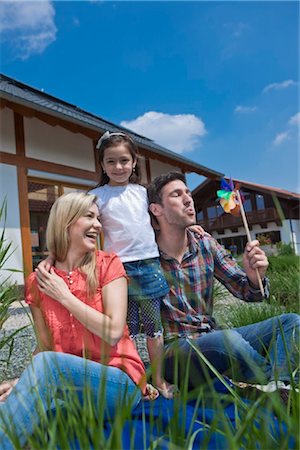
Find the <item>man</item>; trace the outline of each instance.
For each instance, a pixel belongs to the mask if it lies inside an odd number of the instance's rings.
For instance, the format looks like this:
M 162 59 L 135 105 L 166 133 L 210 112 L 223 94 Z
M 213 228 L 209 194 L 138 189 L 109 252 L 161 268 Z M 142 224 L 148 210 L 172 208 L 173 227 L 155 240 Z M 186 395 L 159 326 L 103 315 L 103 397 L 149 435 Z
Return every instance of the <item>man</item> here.
M 235 296 L 248 302 L 262 301 L 263 297 L 260 291 L 257 278 L 257 269 L 264 285 L 264 297 L 268 297 L 268 281 L 265 276 L 268 265 L 266 256 L 256 240 L 246 245 L 243 260 L 244 270 L 240 268 L 231 256 L 214 238 L 206 234 L 201 236 L 187 228 L 195 223 L 195 212 L 193 200 L 183 174 L 173 172 L 155 178 L 148 189 L 149 209 L 159 225 L 157 240 L 160 251 L 161 261 L 170 289 L 169 297 L 164 302 L 162 312 L 165 330 L 166 353 L 165 372 L 166 379 L 171 382 L 177 382 L 176 368 L 179 363 L 180 377 L 185 375 L 189 366 L 189 388 L 197 387 L 205 378 L 212 376 L 213 372 L 203 360 L 206 359 L 220 374 L 227 374 L 233 379 L 264 384 L 269 382 L 276 389 L 279 381 L 291 383 L 291 369 L 298 367 L 295 349 L 299 336 L 300 317 L 296 314 L 286 314 L 254 324 L 229 330 L 218 330 L 213 319 L 213 278 L 215 277 Z

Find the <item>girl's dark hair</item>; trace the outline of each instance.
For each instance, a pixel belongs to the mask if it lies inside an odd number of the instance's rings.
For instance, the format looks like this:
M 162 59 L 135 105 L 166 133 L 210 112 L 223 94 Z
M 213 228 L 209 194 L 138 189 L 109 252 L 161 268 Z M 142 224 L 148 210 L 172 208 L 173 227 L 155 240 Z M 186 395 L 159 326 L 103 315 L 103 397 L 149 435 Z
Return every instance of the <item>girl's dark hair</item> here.
M 106 148 L 114 146 L 121 144 L 125 145 L 129 151 L 131 155 L 133 160 L 136 160 L 136 166 L 129 179 L 129 182 L 132 183 L 139 184 L 141 180 L 141 170 L 139 162 L 139 158 L 137 146 L 130 136 L 122 133 L 118 134 L 114 132 L 112 135 L 106 138 L 102 141 L 98 150 L 99 154 L 100 175 L 100 179 L 98 183 L 95 187 L 99 187 L 109 183 L 109 177 L 103 171 L 102 165 Z

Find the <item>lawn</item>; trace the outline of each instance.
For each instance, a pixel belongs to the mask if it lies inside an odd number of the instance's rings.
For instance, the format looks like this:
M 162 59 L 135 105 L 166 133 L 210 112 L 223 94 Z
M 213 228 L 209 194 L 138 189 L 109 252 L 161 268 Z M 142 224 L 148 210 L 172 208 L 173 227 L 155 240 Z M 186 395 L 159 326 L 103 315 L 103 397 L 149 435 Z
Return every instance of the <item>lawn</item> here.
M 160 399 L 154 402 L 144 402 L 132 413 L 128 405 L 120 405 L 116 415 L 108 421 L 104 419 L 105 404 L 101 400 L 96 408 L 91 401 L 87 385 L 83 405 L 79 403 L 76 396 L 69 392 L 63 392 L 64 403 L 56 401 L 55 412 L 45 415 L 41 406 L 36 409 L 40 412 L 40 424 L 29 439 L 27 448 L 36 449 L 106 449 L 190 449 L 194 448 L 209 449 L 277 449 L 300 448 L 299 431 L 299 394 L 292 388 L 287 405 L 283 404 L 277 392 L 253 397 L 249 396 L 230 385 L 227 380 L 215 371 L 216 381 L 199 386 L 196 392 L 188 393 L 184 382 L 179 397 L 172 401 Z M 299 312 L 299 257 L 287 255 L 270 258 L 270 266 L 268 274 L 271 282 L 271 293 L 270 300 L 261 304 L 248 304 L 228 297 L 218 284 L 215 289 L 216 317 L 223 326 L 240 326 L 255 322 L 279 314 L 284 311 Z M 1 297 L 0 306 L 1 328 L 8 316 L 9 298 L 6 293 L 4 302 Z M 8 290 L 7 281 L 1 292 L 12 292 L 11 299 L 15 299 L 15 289 Z M 199 352 L 199 358 L 203 364 L 214 370 Z M 10 341 L 4 342 L 2 334 L 0 345 L 8 347 Z M 12 429 L 16 449 L 20 447 Z M 13 342 L 14 336 L 9 340 Z

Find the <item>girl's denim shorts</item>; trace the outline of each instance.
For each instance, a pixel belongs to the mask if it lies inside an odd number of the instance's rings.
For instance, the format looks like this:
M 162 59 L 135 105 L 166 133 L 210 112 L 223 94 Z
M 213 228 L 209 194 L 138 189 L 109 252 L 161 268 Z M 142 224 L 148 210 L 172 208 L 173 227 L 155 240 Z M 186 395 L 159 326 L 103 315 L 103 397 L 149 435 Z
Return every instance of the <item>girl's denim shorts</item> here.
M 169 291 L 169 287 L 164 276 L 162 268 L 158 257 L 149 259 L 123 263 L 124 267 L 129 278 L 128 297 L 137 300 L 141 300 L 167 296 Z

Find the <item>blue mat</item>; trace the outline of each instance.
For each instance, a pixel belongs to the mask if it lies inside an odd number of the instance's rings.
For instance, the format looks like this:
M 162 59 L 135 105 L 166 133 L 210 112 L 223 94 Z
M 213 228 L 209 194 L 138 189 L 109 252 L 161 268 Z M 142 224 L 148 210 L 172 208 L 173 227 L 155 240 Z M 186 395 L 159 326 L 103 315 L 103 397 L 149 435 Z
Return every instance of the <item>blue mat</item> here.
M 209 405 L 209 400 L 205 396 L 198 404 L 195 400 L 184 404 L 179 399 L 167 400 L 160 396 L 156 401 L 143 401 L 133 410 L 130 418 L 122 425 L 122 442 L 111 443 L 113 448 L 125 450 L 145 450 L 151 448 L 162 450 L 169 450 L 171 442 L 176 449 L 192 449 L 227 450 L 231 448 L 231 443 L 223 432 L 229 427 L 233 436 L 239 431 L 240 421 L 250 409 L 251 402 L 245 399 L 239 408 L 229 399 L 220 402 L 218 411 Z M 291 437 L 288 442 L 284 442 L 286 434 L 287 427 L 266 409 L 258 408 L 255 416 L 252 420 L 253 426 L 251 436 L 252 440 L 250 444 L 246 442 L 239 448 L 247 448 L 265 450 L 269 448 L 295 448 L 295 441 Z M 222 383 L 215 381 L 214 388 L 220 395 L 227 392 L 226 388 Z M 110 424 L 105 422 L 105 434 L 107 438 L 111 437 L 114 430 Z M 77 440 L 70 442 L 70 450 L 87 450 L 81 448 Z M 264 449 L 259 446 L 256 438 L 264 432 Z M 89 450 L 97 450 L 91 445 Z
M 186 439 L 189 438 L 190 449 L 197 449 L 205 448 L 213 450 L 220 449 L 228 450 L 231 444 L 223 433 L 226 427 L 230 427 L 234 436 L 240 426 L 239 419 L 248 412 L 251 402 L 244 400 L 239 412 L 233 402 L 221 402 L 224 420 L 220 423 L 216 423 L 216 419 L 220 421 L 220 410 L 216 415 L 216 410 L 208 406 L 207 398 L 197 404 L 195 400 L 185 404 L 181 403 L 179 399 L 167 400 L 160 396 L 156 401 L 142 401 L 133 411 L 130 421 L 126 422 L 123 428 L 123 437 L 122 450 L 137 450 L 150 448 L 151 443 L 157 444 L 154 448 L 169 450 L 171 441 L 175 448 L 186 448 Z M 250 448 L 261 448 L 256 444 L 255 433 L 265 433 L 269 444 L 268 448 L 278 448 L 278 442 L 282 441 L 286 435 L 286 425 L 279 422 L 277 418 L 267 410 L 260 408 L 254 419 L 253 430 L 254 445 Z M 221 394 L 226 392 L 226 387 L 221 383 L 215 380 L 214 387 Z M 295 442 L 291 438 L 285 448 L 295 448 Z M 212 429 L 219 431 L 211 431 L 209 425 L 213 425 Z M 170 436 L 170 427 L 174 433 Z M 113 431 L 108 427 L 107 432 Z

